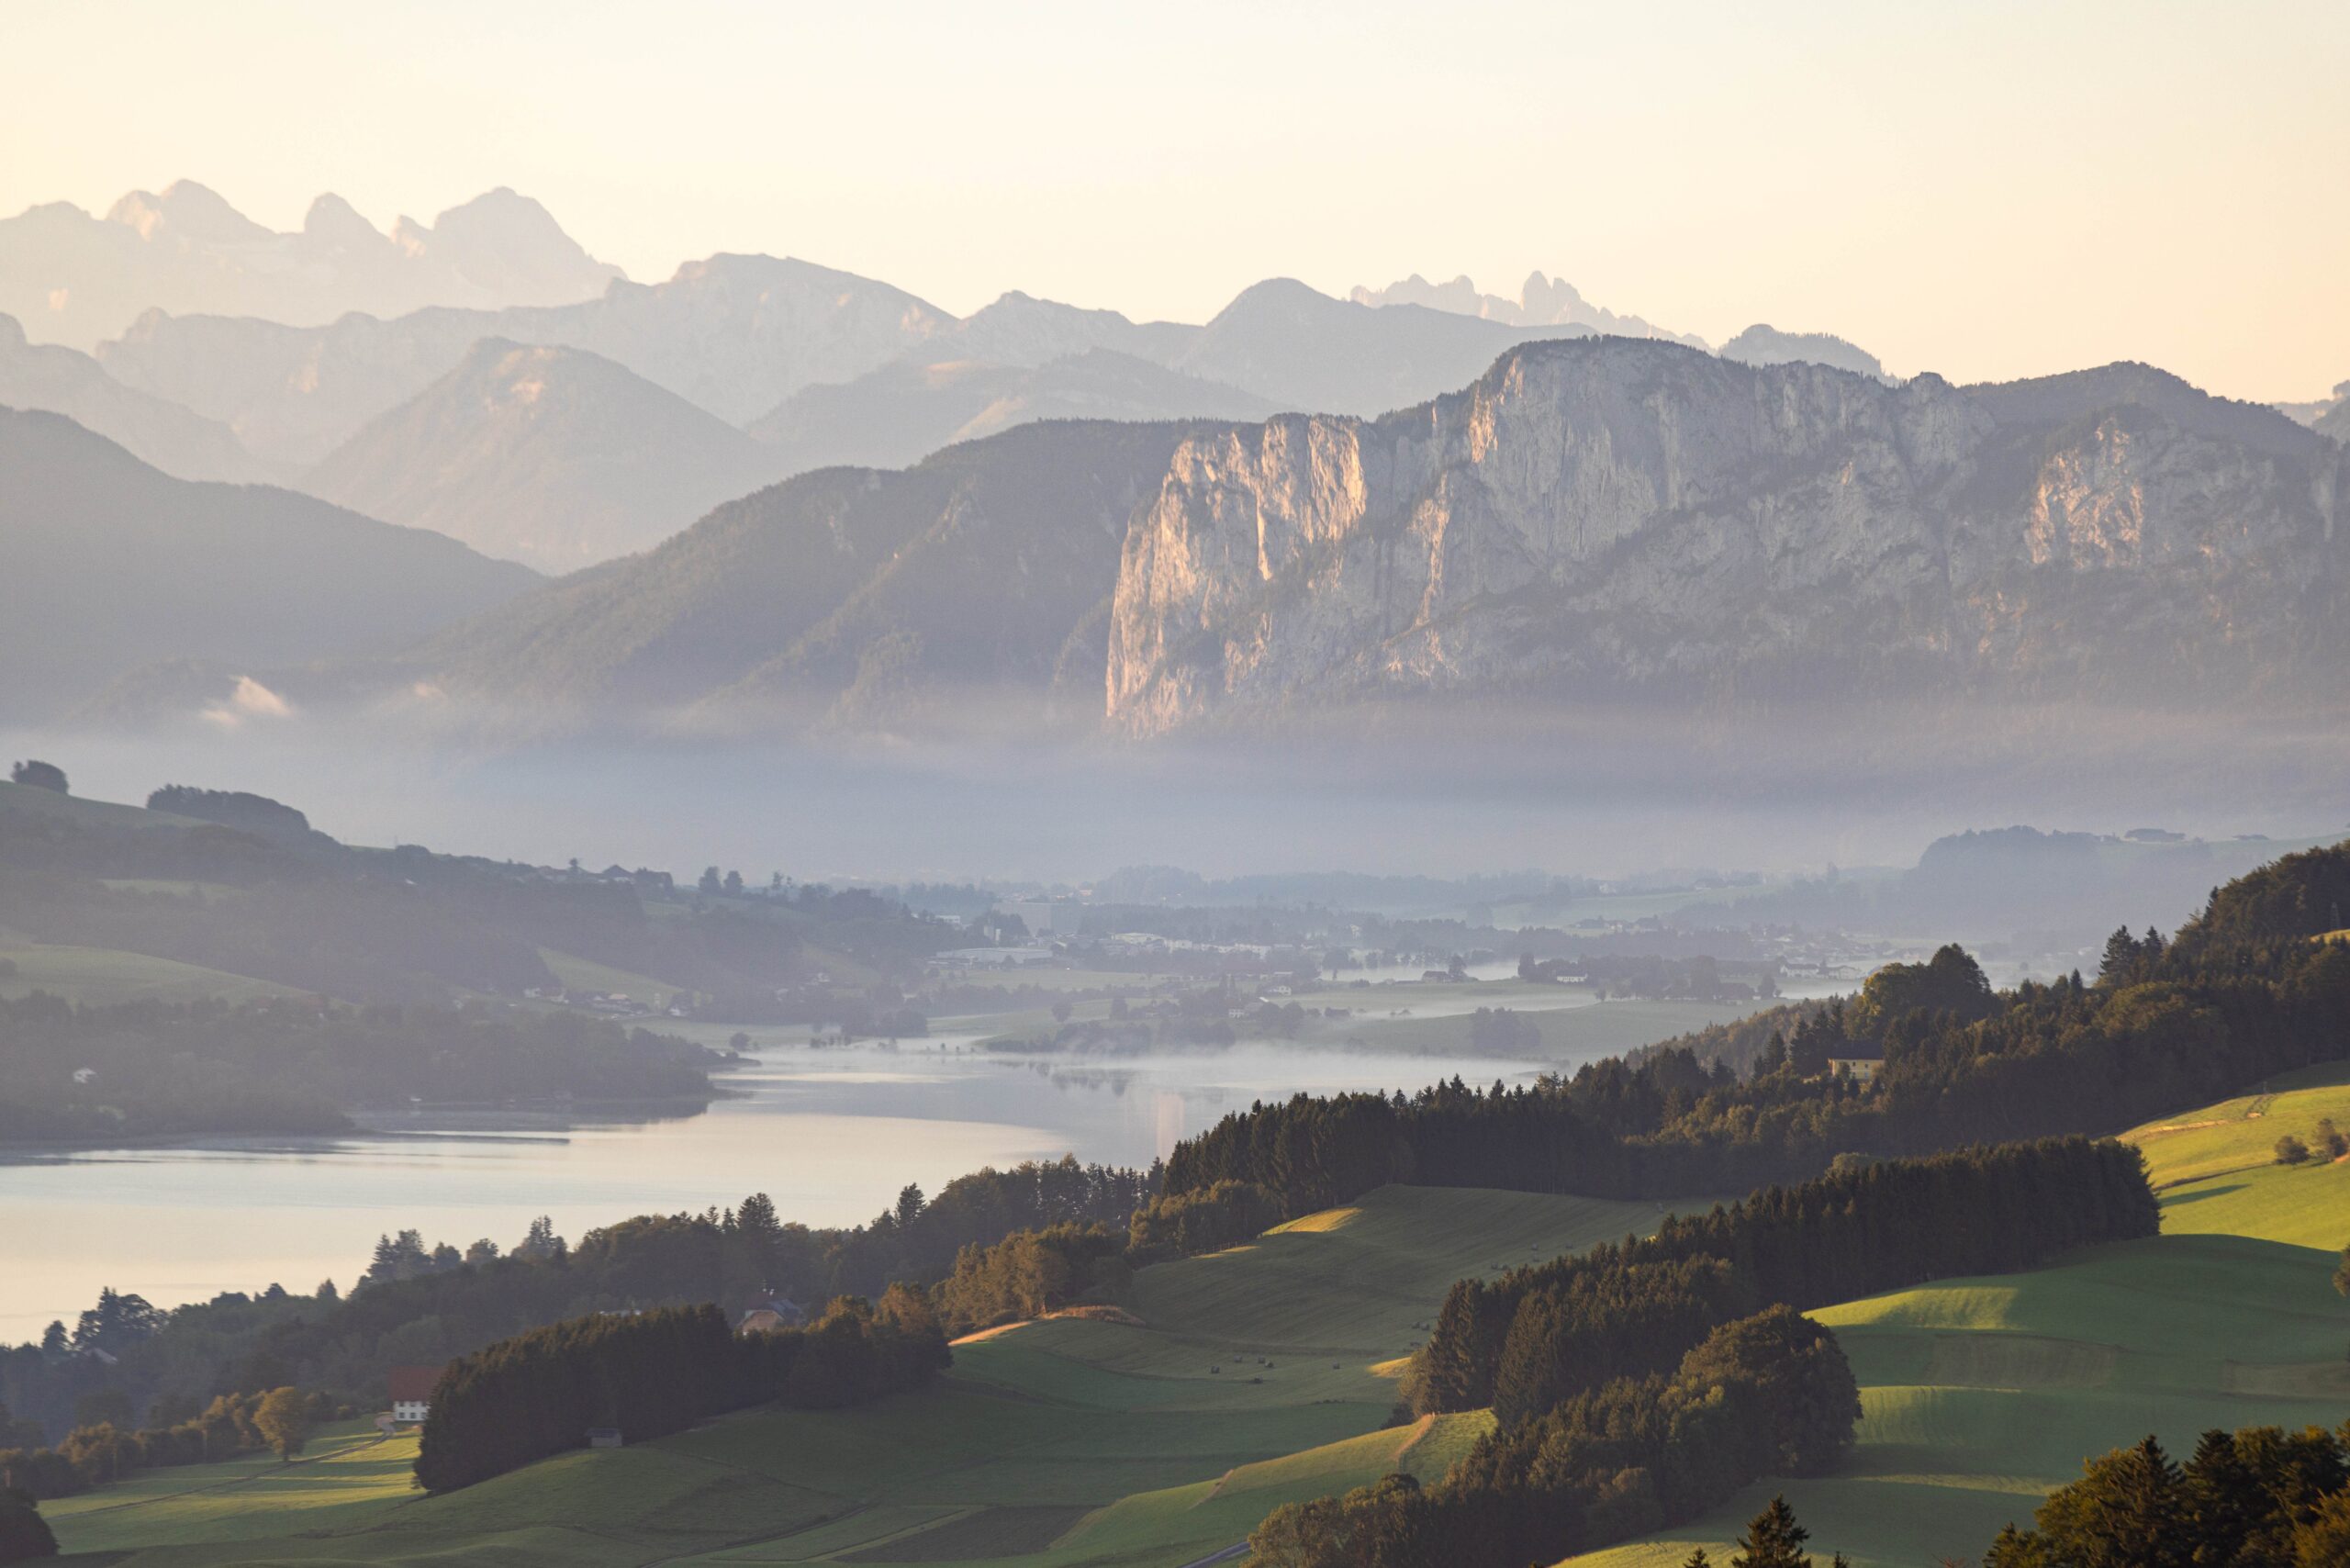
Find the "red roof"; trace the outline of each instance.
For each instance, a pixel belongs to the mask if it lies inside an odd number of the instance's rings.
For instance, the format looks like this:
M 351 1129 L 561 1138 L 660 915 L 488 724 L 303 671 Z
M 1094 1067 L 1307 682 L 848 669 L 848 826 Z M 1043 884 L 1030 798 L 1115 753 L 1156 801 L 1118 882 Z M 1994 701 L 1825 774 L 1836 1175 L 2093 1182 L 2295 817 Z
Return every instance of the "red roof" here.
M 433 1390 L 445 1369 L 442 1367 L 404 1366 L 391 1369 L 386 1375 L 390 1400 L 395 1403 L 422 1402 L 429 1403 Z

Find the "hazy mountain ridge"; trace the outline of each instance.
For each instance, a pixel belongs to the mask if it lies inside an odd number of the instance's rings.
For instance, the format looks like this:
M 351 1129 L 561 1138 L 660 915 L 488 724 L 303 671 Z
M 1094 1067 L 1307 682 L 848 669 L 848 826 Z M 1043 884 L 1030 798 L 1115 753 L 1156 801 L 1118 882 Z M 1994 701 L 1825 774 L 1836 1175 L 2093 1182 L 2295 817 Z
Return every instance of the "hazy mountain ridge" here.
M 1795 363 L 1818 364 L 1882 380 L 1889 379 L 1877 358 L 1841 337 L 1823 332 L 1785 332 L 1760 322 L 1747 328 L 1723 344 L 1718 352 L 1721 357 L 1759 367 Z
M 314 659 L 391 652 L 413 644 L 435 627 L 508 600 L 542 579 L 521 566 L 487 559 L 436 533 L 379 522 L 285 489 L 175 480 L 58 414 L 0 409 L 0 704 L 15 717 L 65 712 L 111 682 L 162 660 L 208 661 L 237 676 Z
M 1041 420 L 1113 420 L 1147 421 L 1199 418 L 1256 421 L 1276 411 L 1272 402 L 1237 387 L 1209 382 L 1114 350 L 1097 347 L 1033 365 L 1012 362 L 901 360 L 849 383 L 806 387 L 749 427 L 749 434 L 773 447 L 789 473 L 837 464 L 880 467 L 907 467 L 942 447 L 993 434 L 1013 425 Z
M 601 297 L 573 306 L 484 311 L 428 309 L 390 320 L 353 313 L 323 327 L 292 327 L 252 319 L 149 313 L 97 356 L 118 379 L 230 424 L 252 449 L 273 461 L 304 465 L 318 461 L 363 425 L 448 374 L 482 338 L 579 349 L 604 356 L 733 425 L 754 420 L 811 383 L 846 381 L 891 361 L 953 319 L 901 290 L 797 260 L 720 255 L 687 264 L 662 285 L 614 284 Z
M 390 317 L 434 305 L 494 308 L 516 304 L 556 304 L 593 297 L 621 274 L 588 255 L 538 203 L 501 186 L 442 213 L 430 226 L 402 216 L 387 233 L 378 230 L 339 196 L 324 194 L 313 203 L 299 231 L 279 234 L 248 219 L 211 189 L 184 179 L 157 193 L 132 191 L 100 218 L 61 201 L 0 221 L 0 311 L 18 316 L 35 339 L 89 349 L 150 310 L 258 316 L 295 324 L 324 323 L 353 310 Z
M 93 357 L 65 346 L 29 344 L 15 318 L 0 314 L 0 407 L 59 413 L 124 447 L 143 461 L 181 479 L 252 482 L 272 476 L 267 468 L 244 449 L 230 429 L 170 401 L 120 385 Z
M 1465 274 L 1443 284 L 1431 284 L 1417 273 L 1379 290 L 1357 285 L 1348 295 L 1352 302 L 1372 307 L 1408 304 L 1520 326 L 1581 325 L 1605 334 L 1663 339 L 1703 350 L 1709 347 L 1703 339 L 1662 328 L 1636 315 L 1623 315 L 1591 304 L 1564 278 L 1547 276 L 1538 270 L 1528 276 L 1517 299 L 1480 292 Z
M 1965 391 L 1927 375 L 1897 388 L 1806 364 L 1759 370 L 1662 345 L 1602 340 L 1516 349 L 1468 391 L 1374 422 L 1289 416 L 1181 448 L 1158 500 L 1129 532 L 1116 592 L 1108 670 L 1108 721 L 1127 735 L 1156 735 L 1206 720 L 1267 719 L 1300 705 L 1445 693 L 1555 698 L 1622 694 L 1682 704 L 1726 695 L 1990 695 L 2047 699 L 2270 703 L 2335 690 L 2344 655 L 2344 454 L 2270 411 L 2211 398 L 2143 365 Z
M 1171 453 L 1198 425 L 1039 421 L 945 451 L 907 471 L 826 468 L 729 503 L 651 553 L 577 576 L 433 640 L 417 660 L 449 698 L 562 723 L 700 710 L 698 722 L 892 727 L 918 709 L 942 722 L 983 722 L 977 709 L 954 710 L 957 698 L 988 704 L 986 722 L 1013 718 L 1024 730 L 1072 718 L 1090 728 L 1098 711 L 1101 640 L 1125 518 L 1153 491 Z M 1091 628 L 1091 656 L 1078 661 L 1072 713 L 1052 708 L 1068 646 Z
M 723 500 L 760 487 L 785 471 L 778 456 L 741 431 L 609 360 L 585 351 L 485 339 L 454 369 L 400 407 L 378 417 L 301 477 L 308 492 L 370 516 L 445 533 L 483 553 L 557 575 L 655 545 Z
M 425 658 L 453 695 L 549 710 L 571 722 L 693 712 L 712 726 L 898 728 L 958 721 L 939 694 L 985 689 L 1013 707 L 992 714 L 1017 731 L 1050 720 L 1143 738 L 1203 724 L 1254 724 L 1393 700 L 1624 700 L 1663 713 L 1718 701 L 1877 700 L 2260 707 L 2339 701 L 2345 546 L 2334 529 L 2350 456 L 2268 410 L 2211 398 L 2143 365 L 1969 389 L 1925 375 L 1899 387 L 1807 363 L 1760 369 L 1673 346 L 1611 338 L 1516 347 L 1470 389 L 1375 420 L 1288 414 L 1251 425 L 1035 424 L 949 449 L 902 475 L 829 469 L 728 505 L 653 554 L 557 585 L 444 639 Z

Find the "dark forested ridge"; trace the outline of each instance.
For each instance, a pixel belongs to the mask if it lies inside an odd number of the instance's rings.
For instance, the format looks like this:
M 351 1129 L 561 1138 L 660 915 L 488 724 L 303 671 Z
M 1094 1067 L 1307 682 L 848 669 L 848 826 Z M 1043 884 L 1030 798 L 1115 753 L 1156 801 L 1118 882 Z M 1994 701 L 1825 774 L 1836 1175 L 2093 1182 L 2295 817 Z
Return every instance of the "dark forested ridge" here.
M 1172 1198 L 1233 1181 L 1266 1187 L 1292 1215 L 1340 1202 L 1389 1180 L 1651 1198 L 1741 1191 L 1818 1173 L 1840 1153 L 1897 1157 L 1988 1141 L 2118 1131 L 2174 1108 L 2221 1099 L 2273 1074 L 2342 1055 L 2341 1019 L 2350 1015 L 2350 944 L 2314 942 L 2350 895 L 2350 846 L 2291 856 L 2214 892 L 2207 910 L 2170 939 L 2118 932 L 2094 985 L 2076 977 L 1993 992 L 1972 958 L 1952 946 L 1927 963 L 1886 966 L 1851 1003 L 1786 1009 L 1742 1081 L 1723 1058 L 1736 1034 L 1675 1046 L 1520 1088 L 1473 1089 L 1457 1080 L 1413 1094 L 1301 1097 L 1233 1114 L 1170 1156 L 1166 1190 Z M 1882 1062 L 1867 1080 L 1830 1064 L 1857 1058 Z
M 682 1039 L 568 1012 L 529 1012 L 498 1006 L 347 1008 L 296 997 L 243 1003 L 143 1002 L 77 1007 L 37 991 L 18 1001 L 0 1000 L 0 1036 L 7 1042 L 8 1071 L 0 1083 L 0 1139 L 82 1142 L 252 1132 L 312 1135 L 348 1128 L 344 1107 L 406 1106 L 413 1098 L 445 1103 L 544 1100 L 708 1103 L 714 1092 L 706 1070 L 722 1057 Z

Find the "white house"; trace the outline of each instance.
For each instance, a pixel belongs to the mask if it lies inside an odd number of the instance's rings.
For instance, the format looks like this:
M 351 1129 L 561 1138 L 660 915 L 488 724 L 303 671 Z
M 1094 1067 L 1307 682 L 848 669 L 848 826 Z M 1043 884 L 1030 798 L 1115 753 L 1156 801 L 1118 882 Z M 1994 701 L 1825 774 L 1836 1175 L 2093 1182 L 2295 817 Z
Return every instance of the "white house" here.
M 432 1392 L 445 1369 L 439 1367 L 407 1366 L 392 1368 L 386 1377 L 394 1423 L 403 1425 L 421 1424 L 428 1418 Z

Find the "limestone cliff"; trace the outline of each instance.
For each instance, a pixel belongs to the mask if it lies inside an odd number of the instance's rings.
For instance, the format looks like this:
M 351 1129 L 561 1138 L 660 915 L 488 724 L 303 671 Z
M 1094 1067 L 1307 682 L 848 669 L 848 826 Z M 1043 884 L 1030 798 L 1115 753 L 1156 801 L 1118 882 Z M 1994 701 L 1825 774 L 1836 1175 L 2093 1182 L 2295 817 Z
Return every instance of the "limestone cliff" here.
M 2349 659 L 2344 449 L 2266 409 L 2209 398 L 2164 374 L 2133 364 L 1999 387 L 1959 388 L 1930 375 L 1898 386 L 1808 363 L 1753 367 L 1665 344 L 1601 338 L 1517 347 L 1465 391 L 1376 420 L 1293 416 L 1187 440 L 1127 532 L 1113 600 L 1105 684 L 1109 726 L 1141 737 L 1206 721 L 1268 719 L 1338 701 L 1430 695 L 1673 700 L 1917 695 L 2233 704 L 2333 694 Z

